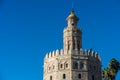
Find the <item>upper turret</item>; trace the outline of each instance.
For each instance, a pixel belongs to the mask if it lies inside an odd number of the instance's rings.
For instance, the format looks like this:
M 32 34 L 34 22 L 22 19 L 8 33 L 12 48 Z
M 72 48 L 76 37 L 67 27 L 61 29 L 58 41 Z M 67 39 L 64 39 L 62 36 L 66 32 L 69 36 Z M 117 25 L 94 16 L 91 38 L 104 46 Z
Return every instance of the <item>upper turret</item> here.
M 73 9 L 70 14 L 67 18 L 66 20 L 68 23 L 68 27 L 76 27 L 77 25 L 77 23 L 79 19 L 75 14 Z
M 69 16 L 68 16 L 66 20 L 67 20 L 68 24 L 67 28 L 64 29 L 64 42 L 63 40 L 64 46 L 64 51 L 73 50 L 78 50 L 79 51 L 81 47 L 82 49 L 82 33 L 81 29 L 77 27 L 77 24 L 79 19 L 75 14 L 73 10 L 72 10 Z

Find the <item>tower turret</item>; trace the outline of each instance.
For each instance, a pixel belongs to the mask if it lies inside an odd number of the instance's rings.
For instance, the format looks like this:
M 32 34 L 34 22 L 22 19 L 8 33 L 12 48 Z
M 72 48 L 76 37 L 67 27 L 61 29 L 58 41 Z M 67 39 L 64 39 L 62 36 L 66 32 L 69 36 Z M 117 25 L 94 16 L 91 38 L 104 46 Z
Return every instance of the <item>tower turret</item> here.
M 68 19 L 66 19 L 68 23 L 68 27 L 77 27 L 77 23 L 79 19 L 75 14 L 73 9 L 70 14 L 67 18 Z
M 77 24 L 79 19 L 75 14 L 73 10 L 72 10 L 70 14 L 67 18 L 68 19 L 66 19 L 68 24 L 67 28 L 64 29 L 64 42 L 63 40 L 64 45 L 64 49 L 65 51 L 72 50 L 80 50 L 81 47 L 82 49 L 82 33 L 81 29 L 77 27 Z

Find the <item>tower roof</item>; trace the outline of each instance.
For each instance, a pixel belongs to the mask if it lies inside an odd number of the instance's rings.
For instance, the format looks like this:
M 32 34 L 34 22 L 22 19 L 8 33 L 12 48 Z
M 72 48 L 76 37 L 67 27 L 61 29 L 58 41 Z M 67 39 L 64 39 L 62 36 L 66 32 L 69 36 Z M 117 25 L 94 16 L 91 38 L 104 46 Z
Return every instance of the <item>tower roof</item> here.
M 74 19 L 78 21 L 79 19 L 75 14 L 73 8 L 70 14 L 67 18 L 66 20 L 68 21 L 68 19 Z

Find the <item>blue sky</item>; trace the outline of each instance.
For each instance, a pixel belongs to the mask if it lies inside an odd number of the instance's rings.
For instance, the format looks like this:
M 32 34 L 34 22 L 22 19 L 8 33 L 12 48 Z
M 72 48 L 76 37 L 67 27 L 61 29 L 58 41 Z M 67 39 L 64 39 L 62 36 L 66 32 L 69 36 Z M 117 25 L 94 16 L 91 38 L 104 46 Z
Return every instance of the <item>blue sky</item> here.
M 74 6 L 75 14 L 80 18 L 78 26 L 82 29 L 83 35 L 83 50 L 92 48 L 92 49 L 100 54 L 102 61 L 102 68 L 107 66 L 108 63 L 110 59 L 114 57 L 118 60 L 120 61 L 120 7 L 120 1 L 118 0 L 65 0 L 0 0 L 0 80 L 42 80 L 43 78 L 43 60 L 46 53 L 57 49 L 61 49 L 63 46 L 63 29 L 67 26 L 66 19 L 70 12 L 72 7 L 72 2 L 74 2 Z M 117 76 L 116 80 L 120 80 L 120 71 Z

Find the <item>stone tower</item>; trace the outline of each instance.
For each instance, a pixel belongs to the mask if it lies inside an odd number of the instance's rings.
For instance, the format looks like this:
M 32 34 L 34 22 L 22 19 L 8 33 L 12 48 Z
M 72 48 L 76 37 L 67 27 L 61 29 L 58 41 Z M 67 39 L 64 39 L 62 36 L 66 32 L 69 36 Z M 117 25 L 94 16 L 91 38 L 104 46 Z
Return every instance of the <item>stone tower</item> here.
M 82 33 L 81 29 L 77 27 L 77 25 L 79 18 L 75 15 L 74 11 L 71 11 L 70 15 L 68 16 L 66 20 L 67 20 L 68 26 L 64 29 L 63 34 L 64 32 L 63 38 L 64 36 L 63 45 L 63 49 L 59 50 L 57 50 L 47 53 L 44 59 L 44 80 L 102 80 L 101 77 L 101 63 L 100 56 L 95 52 L 91 50 L 93 49 L 87 50 L 82 51 Z

